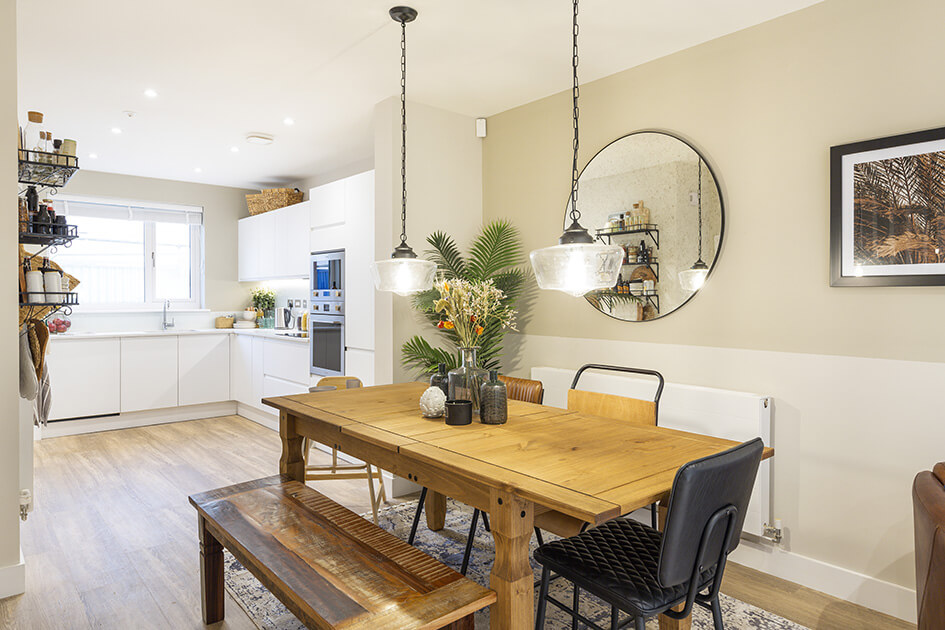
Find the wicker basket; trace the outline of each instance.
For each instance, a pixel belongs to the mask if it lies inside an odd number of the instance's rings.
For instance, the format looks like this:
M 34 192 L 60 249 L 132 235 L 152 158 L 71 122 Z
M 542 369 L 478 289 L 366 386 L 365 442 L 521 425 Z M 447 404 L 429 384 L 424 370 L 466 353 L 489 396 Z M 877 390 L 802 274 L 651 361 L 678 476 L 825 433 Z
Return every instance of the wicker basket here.
M 246 195 L 247 206 L 251 215 L 256 215 L 299 203 L 302 201 L 303 193 L 297 189 L 289 188 L 277 188 L 273 189 L 265 189 L 257 194 Z
M 215 328 L 220 329 L 230 329 L 234 327 L 234 316 L 220 316 L 215 319 Z

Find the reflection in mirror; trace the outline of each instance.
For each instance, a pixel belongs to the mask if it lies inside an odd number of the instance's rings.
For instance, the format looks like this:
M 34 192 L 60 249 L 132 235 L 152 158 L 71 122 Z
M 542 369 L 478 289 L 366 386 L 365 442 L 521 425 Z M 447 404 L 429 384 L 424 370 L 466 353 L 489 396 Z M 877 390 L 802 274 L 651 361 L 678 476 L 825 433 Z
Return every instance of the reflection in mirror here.
M 578 207 L 583 217 L 582 221 L 601 242 L 620 245 L 624 250 L 624 262 L 617 284 L 611 289 L 589 293 L 585 296 L 589 303 L 605 314 L 626 321 L 648 321 L 667 315 L 682 306 L 701 288 L 704 275 L 699 272 L 701 260 L 710 271 L 720 248 L 724 221 L 721 194 L 713 173 L 702 157 L 684 141 L 663 132 L 639 132 L 622 137 L 603 148 L 588 164 L 580 175 Z

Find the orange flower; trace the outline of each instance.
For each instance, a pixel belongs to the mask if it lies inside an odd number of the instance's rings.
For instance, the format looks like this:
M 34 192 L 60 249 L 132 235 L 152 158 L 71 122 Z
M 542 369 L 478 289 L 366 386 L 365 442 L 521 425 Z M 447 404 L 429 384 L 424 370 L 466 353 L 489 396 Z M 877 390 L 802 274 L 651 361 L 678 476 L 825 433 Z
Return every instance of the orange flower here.
M 470 321 L 471 323 L 475 323 L 476 322 L 476 318 L 473 314 L 471 317 L 470 315 Z
M 475 331 L 477 335 L 481 335 L 483 333 L 484 329 L 482 326 L 476 326 L 475 329 Z
M 445 327 L 445 324 L 442 320 L 438 322 L 437 327 L 437 328 L 442 329 Z
M 449 330 L 453 330 L 454 326 L 453 322 L 446 320 L 448 321 L 443 322 L 443 327 Z

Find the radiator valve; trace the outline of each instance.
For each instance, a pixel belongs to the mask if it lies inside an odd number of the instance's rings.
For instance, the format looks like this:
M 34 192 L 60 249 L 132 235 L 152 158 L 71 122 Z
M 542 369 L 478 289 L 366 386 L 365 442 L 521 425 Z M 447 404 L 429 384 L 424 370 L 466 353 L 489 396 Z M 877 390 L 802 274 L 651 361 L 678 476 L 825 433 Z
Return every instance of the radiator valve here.
M 29 513 L 32 509 L 32 495 L 30 489 L 23 489 L 20 491 L 19 502 L 19 511 L 21 520 L 26 521 Z
M 764 523 L 763 534 L 763 538 L 764 538 L 776 544 L 780 544 L 783 538 L 782 525 L 781 519 L 775 519 L 773 524 Z

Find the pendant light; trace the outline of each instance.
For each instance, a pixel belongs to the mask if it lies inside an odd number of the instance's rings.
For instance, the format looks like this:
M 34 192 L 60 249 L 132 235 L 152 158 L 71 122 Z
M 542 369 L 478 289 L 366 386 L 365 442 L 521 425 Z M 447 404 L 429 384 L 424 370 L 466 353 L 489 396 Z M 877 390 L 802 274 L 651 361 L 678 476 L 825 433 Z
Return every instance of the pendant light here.
M 698 249 L 698 259 L 690 269 L 678 273 L 681 287 L 685 290 L 692 292 L 698 291 L 704 284 L 709 270 L 702 258 L 702 161 L 700 157 L 698 164 L 698 232 L 699 236 Z
M 615 285 L 620 271 L 623 252 L 619 246 L 597 243 L 587 230 L 579 224 L 581 215 L 577 208 L 578 192 L 579 109 L 578 56 L 578 0 L 573 0 L 572 59 L 573 80 L 572 93 L 572 109 L 574 130 L 570 208 L 571 224 L 560 237 L 558 245 L 535 250 L 529 254 L 539 288 L 559 290 L 577 297 L 594 290 L 607 289 Z
M 417 11 L 408 6 L 396 6 L 389 10 L 391 18 L 401 24 L 401 127 L 402 137 L 401 160 L 402 199 L 401 221 L 402 225 L 401 242 L 394 250 L 390 259 L 376 261 L 371 265 L 376 289 L 382 291 L 388 291 L 403 295 L 407 295 L 432 288 L 437 264 L 419 258 L 406 241 L 406 209 L 407 199 L 406 176 L 406 24 L 417 18 Z

